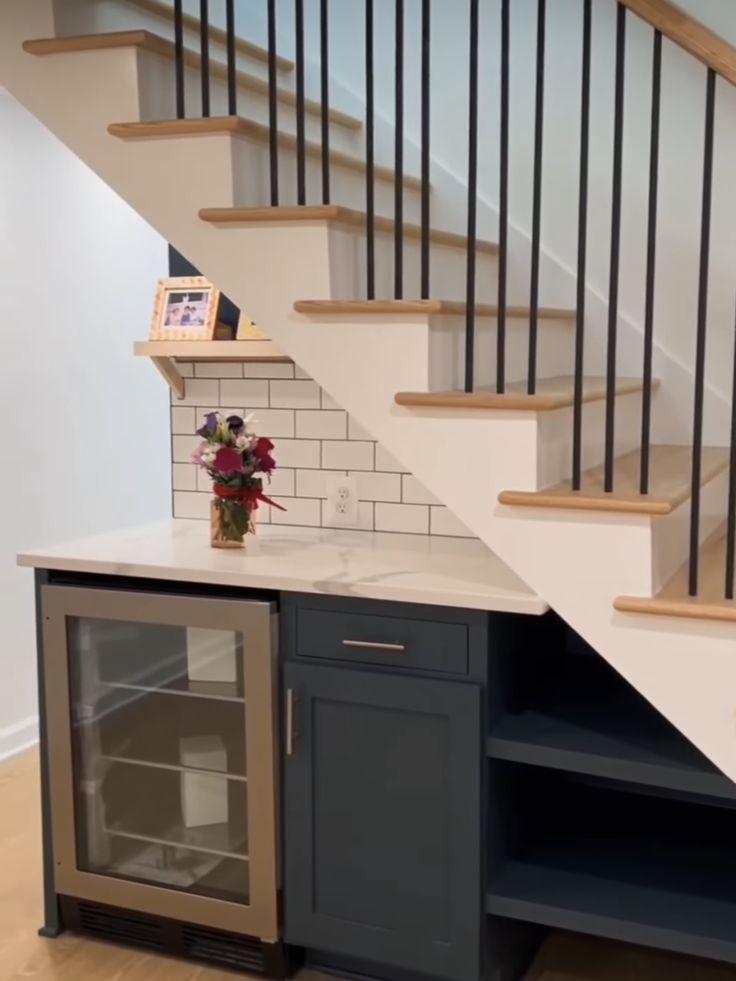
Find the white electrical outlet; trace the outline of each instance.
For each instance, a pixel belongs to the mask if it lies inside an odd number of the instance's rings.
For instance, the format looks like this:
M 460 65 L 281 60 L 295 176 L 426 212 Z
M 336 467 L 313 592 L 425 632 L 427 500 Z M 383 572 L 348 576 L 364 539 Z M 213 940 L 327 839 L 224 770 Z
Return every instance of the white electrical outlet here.
M 358 524 L 358 510 L 357 483 L 356 478 L 339 474 L 328 478 L 327 483 L 327 519 L 329 524 L 339 524 L 347 526 L 354 526 Z

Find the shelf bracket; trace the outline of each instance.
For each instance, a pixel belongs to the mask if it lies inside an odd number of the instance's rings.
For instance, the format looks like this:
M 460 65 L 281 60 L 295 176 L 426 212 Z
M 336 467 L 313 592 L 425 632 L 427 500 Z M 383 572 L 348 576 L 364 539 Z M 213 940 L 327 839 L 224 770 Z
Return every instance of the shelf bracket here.
M 174 359 L 170 357 L 155 356 L 151 356 L 151 361 L 179 400 L 185 398 L 185 383 L 184 379 L 178 370 Z

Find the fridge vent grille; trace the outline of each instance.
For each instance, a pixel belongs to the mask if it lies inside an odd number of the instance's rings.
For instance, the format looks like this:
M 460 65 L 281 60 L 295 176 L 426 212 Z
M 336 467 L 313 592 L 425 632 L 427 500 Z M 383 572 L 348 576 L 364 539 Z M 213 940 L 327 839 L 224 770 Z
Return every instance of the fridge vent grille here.
M 156 950 L 163 950 L 165 946 L 164 936 L 162 926 L 159 922 L 127 913 L 114 910 L 91 903 L 78 903 L 79 927 L 87 933 L 115 942 L 132 944 Z
M 185 955 L 224 966 L 257 973 L 263 973 L 265 967 L 262 946 L 259 942 L 242 937 L 194 926 L 187 925 L 182 927 Z

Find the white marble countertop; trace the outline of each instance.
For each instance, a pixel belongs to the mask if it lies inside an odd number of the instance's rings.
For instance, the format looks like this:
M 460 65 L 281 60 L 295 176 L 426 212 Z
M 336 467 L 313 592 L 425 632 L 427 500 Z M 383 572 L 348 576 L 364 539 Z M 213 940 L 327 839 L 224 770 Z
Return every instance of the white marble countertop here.
M 549 607 L 478 540 L 262 525 L 246 550 L 219 550 L 209 547 L 207 522 L 177 519 L 118 530 L 18 555 L 20 566 L 221 585 L 358 597 L 495 611 L 541 614 Z

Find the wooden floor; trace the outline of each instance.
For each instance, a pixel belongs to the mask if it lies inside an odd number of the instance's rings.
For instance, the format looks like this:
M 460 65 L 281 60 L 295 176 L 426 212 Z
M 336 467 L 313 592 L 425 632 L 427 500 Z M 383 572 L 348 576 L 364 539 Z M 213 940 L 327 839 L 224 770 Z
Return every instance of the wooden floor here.
M 38 799 L 38 757 L 35 749 L 0 765 L 0 981 L 156 981 L 233 981 L 239 975 L 66 934 L 53 941 L 36 936 L 41 917 L 40 817 Z M 551 937 L 528 976 L 526 981 L 736 981 L 736 969 L 588 938 L 559 935 Z M 297 981 L 335 981 L 315 972 L 301 972 Z

